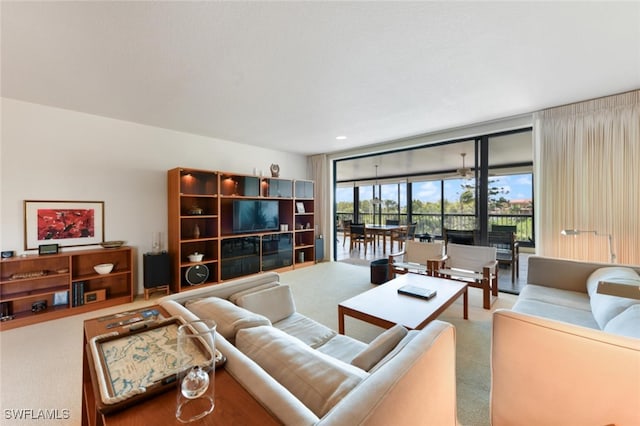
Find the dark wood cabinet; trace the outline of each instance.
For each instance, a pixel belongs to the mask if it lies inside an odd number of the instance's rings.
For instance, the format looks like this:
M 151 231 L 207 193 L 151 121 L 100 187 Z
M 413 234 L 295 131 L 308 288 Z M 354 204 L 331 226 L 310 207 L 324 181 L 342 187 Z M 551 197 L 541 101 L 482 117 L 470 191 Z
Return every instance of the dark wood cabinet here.
M 209 272 L 208 278 L 197 286 L 210 285 L 238 277 L 273 270 L 284 270 L 314 264 L 315 215 L 312 181 L 263 177 L 225 172 L 197 170 L 179 167 L 168 171 L 168 193 L 169 251 L 172 259 L 173 291 L 178 292 L 194 288 L 185 278 L 189 268 L 199 265 L 205 265 Z M 204 255 L 201 261 L 193 262 L 189 260 L 189 255 L 197 252 Z M 246 214 L 254 215 L 252 228 L 251 219 L 243 219 Z

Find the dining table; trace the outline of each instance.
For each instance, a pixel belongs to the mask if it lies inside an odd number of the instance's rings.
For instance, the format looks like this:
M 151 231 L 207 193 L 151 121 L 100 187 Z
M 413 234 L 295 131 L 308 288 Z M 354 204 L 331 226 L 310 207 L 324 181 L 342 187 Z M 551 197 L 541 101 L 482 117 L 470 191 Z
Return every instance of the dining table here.
M 389 236 L 390 246 L 390 251 L 393 249 L 391 236 L 392 232 L 397 231 L 401 231 L 406 230 L 407 226 L 405 225 L 369 224 L 365 224 L 365 232 L 369 232 L 377 237 L 382 237 L 383 242 L 382 246 L 383 250 L 383 254 L 386 254 L 386 242 L 387 236 Z

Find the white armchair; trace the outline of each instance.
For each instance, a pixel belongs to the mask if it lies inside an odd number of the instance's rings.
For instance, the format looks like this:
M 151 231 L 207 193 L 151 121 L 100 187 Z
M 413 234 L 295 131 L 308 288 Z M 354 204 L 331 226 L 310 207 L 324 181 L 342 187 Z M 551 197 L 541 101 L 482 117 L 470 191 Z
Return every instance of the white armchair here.
M 405 242 L 404 250 L 389 255 L 389 279 L 393 279 L 396 273 L 404 274 L 409 272 L 430 275 L 434 275 L 435 271 L 440 267 L 444 257 L 444 246 L 441 241 L 431 243 L 409 240 Z
M 445 278 L 468 282 L 469 286 L 475 287 L 483 289 L 483 307 L 490 310 L 491 302 L 491 296 L 498 297 L 497 272 L 497 249 L 494 247 L 476 246 L 448 243 L 446 246 L 446 254 L 443 265 L 438 269 L 436 275 Z

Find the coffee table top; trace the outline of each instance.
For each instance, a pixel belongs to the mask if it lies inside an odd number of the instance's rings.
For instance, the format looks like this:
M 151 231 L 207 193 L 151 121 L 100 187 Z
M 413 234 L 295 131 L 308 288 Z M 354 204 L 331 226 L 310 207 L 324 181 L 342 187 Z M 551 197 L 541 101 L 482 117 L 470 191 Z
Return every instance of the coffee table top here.
M 467 291 L 467 283 L 417 274 L 407 273 L 374 288 L 344 301 L 339 304 L 339 310 L 347 314 L 381 326 L 392 324 L 400 324 L 410 329 L 420 329 L 436 318 L 456 299 Z M 438 290 L 436 296 L 428 300 L 397 293 L 398 288 L 406 285 Z M 359 314 L 364 314 L 368 319 L 362 318 Z

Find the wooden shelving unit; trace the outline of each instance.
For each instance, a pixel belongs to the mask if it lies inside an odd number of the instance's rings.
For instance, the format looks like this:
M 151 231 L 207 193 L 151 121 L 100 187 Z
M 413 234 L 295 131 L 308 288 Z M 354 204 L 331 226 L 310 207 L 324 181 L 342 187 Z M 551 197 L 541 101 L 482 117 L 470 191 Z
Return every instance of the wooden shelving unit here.
M 67 252 L 51 255 L 32 255 L 0 260 L 0 302 L 11 318 L 0 322 L 0 330 L 5 330 L 125 303 L 133 301 L 133 264 L 132 249 L 128 247 L 107 249 L 102 248 Z M 94 271 L 93 266 L 101 263 L 114 263 L 114 269 L 109 274 L 101 275 Z M 36 312 L 32 310 L 34 303 L 46 302 L 46 308 Z M 73 296 L 79 292 L 79 285 L 82 289 L 77 298 Z M 91 295 L 85 303 L 84 295 Z
M 168 171 L 168 192 L 169 250 L 173 263 L 173 278 L 172 291 L 178 292 L 194 288 L 186 279 L 187 270 L 197 265 L 205 265 L 209 271 L 208 279 L 199 285 L 210 285 L 234 278 L 272 270 L 281 271 L 314 264 L 314 240 L 315 232 L 313 182 L 279 178 L 271 178 L 217 171 L 196 170 L 178 167 Z M 264 208 L 266 213 L 277 204 L 277 220 L 267 220 L 260 229 L 238 228 L 238 209 L 239 202 L 256 203 L 255 209 Z M 205 254 L 202 262 L 189 262 L 188 255 L 196 252 Z M 299 201 L 304 207 L 305 213 L 296 213 L 296 205 Z M 193 232 L 197 223 L 199 232 Z

